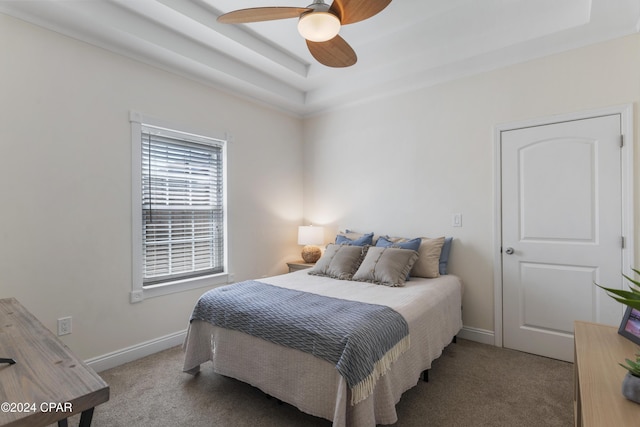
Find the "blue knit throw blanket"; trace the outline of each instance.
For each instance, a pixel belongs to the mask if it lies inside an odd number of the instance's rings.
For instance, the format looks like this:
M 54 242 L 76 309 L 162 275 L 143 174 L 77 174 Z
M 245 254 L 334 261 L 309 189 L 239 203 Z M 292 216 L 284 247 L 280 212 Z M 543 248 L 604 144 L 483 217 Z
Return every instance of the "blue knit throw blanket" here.
M 386 373 L 392 363 L 409 348 L 408 324 L 401 315 L 389 307 L 334 298 L 275 286 L 255 281 L 246 281 L 210 290 L 200 297 L 190 318 L 206 321 L 217 326 L 242 332 L 277 344 L 306 352 L 334 364 L 347 383 L 352 392 L 351 405 L 358 403 L 372 393 L 378 378 Z

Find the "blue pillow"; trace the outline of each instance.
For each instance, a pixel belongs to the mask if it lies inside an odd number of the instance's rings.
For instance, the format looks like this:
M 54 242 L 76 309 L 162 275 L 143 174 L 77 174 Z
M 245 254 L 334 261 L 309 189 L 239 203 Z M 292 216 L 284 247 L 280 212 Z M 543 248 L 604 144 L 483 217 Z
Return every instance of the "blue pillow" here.
M 411 240 L 400 242 L 393 242 L 382 236 L 378 238 L 375 246 L 382 247 L 391 247 L 391 246 L 404 249 L 408 249 L 413 250 L 417 252 L 420 246 L 421 242 L 421 238 L 416 238 Z
M 449 256 L 450 248 L 451 250 L 452 237 L 446 237 L 443 246 L 441 250 L 441 254 L 439 260 L 439 275 L 447 275 L 447 267 Z
M 336 236 L 335 244 L 345 244 L 355 246 L 359 246 L 372 245 L 373 237 L 374 233 L 373 233 L 363 235 L 363 236 L 357 239 L 351 239 L 345 236 L 341 235 Z

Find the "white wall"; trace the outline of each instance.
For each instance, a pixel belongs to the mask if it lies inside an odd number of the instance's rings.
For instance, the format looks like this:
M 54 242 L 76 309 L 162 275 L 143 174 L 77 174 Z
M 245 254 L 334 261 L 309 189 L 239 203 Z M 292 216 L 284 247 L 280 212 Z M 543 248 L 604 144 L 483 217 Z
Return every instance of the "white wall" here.
M 640 35 L 632 36 L 310 118 L 304 121 L 0 14 L 0 230 L 0 297 L 15 296 L 53 331 L 58 317 L 73 315 L 73 333 L 61 339 L 84 359 L 93 358 L 185 329 L 190 311 L 203 289 L 151 299 L 131 305 L 131 241 L 130 110 L 198 129 L 230 132 L 235 138 L 229 149 L 230 256 L 236 281 L 286 272 L 285 262 L 300 257 L 295 234 L 304 214 L 305 222 L 329 225 L 328 237 L 340 227 L 406 236 L 455 236 L 450 269 L 465 281 L 464 326 L 493 331 L 493 131 L 495 124 L 626 103 L 634 103 L 636 135 L 640 86 Z M 451 213 L 463 213 L 463 228 L 451 228 Z
M 305 218 L 318 224 L 326 224 L 335 231 L 342 226 L 361 231 L 410 237 L 447 235 L 455 237 L 449 270 L 463 279 L 465 287 L 463 316 L 465 327 L 480 330 L 490 335 L 494 328 L 493 272 L 494 148 L 493 131 L 497 124 L 628 103 L 634 103 L 636 129 L 640 94 L 640 36 L 635 35 L 482 74 L 307 119 L 304 127 L 305 159 Z M 462 213 L 463 228 L 452 228 L 451 213 Z
M 237 281 L 286 272 L 286 262 L 297 258 L 296 232 L 302 218 L 302 124 L 300 119 L 245 101 L 183 78 L 0 14 L 0 297 L 15 297 L 42 321 L 44 325 L 55 332 L 57 317 L 73 316 L 73 333 L 61 339 L 83 359 L 96 357 L 185 329 L 194 303 L 204 289 L 148 299 L 138 304 L 130 304 L 132 252 L 131 245 L 131 150 L 129 110 L 197 129 L 230 132 L 235 140 L 229 145 L 229 225 L 231 270 Z

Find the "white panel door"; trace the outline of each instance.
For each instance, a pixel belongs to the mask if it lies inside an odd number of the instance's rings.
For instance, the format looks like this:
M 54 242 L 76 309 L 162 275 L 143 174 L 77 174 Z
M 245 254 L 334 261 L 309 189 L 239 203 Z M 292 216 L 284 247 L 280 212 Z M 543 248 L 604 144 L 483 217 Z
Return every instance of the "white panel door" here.
M 622 287 L 622 256 L 621 133 L 620 114 L 506 131 L 501 134 L 502 190 L 503 336 L 504 347 L 573 362 L 573 321 L 579 320 L 618 325 L 621 317 L 621 306 L 596 287 L 595 282 L 611 287 Z

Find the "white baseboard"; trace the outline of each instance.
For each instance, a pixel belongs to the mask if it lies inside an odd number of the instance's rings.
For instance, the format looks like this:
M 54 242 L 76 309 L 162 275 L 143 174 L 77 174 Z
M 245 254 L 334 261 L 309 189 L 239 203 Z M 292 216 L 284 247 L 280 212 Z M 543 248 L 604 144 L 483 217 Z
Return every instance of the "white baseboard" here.
M 84 361 L 97 372 L 113 368 L 118 366 L 182 344 L 186 336 L 187 330 L 177 332 L 132 346 Z M 469 327 L 464 326 L 457 335 L 457 337 L 468 340 L 490 345 L 494 345 L 494 332 L 492 331 Z
M 187 331 L 183 330 L 178 332 L 161 337 L 103 355 L 85 361 L 89 366 L 97 372 L 100 372 L 150 355 L 182 344 L 186 336 Z
M 468 340 L 490 345 L 495 345 L 495 339 L 494 332 L 492 331 L 482 329 L 463 326 L 463 327 L 457 335 L 457 337 Z

